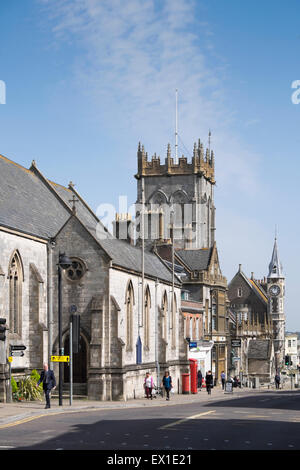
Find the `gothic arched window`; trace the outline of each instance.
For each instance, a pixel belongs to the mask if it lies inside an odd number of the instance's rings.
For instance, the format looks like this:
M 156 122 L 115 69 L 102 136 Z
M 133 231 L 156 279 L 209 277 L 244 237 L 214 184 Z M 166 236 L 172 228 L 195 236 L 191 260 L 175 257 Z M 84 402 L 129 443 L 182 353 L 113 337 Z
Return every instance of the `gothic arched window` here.
M 133 335 L 133 314 L 134 296 L 134 292 L 132 282 L 130 281 L 127 287 L 126 294 L 126 349 L 128 350 L 132 350 L 133 340 L 132 341 Z
M 18 251 L 15 251 L 11 259 L 8 272 L 9 284 L 9 325 L 10 333 L 13 334 L 21 335 L 22 315 L 22 293 L 23 271 L 21 259 Z
M 150 344 L 150 317 L 151 299 L 149 286 L 148 285 L 145 292 L 144 305 L 144 344 L 146 348 L 149 348 Z
M 177 303 L 176 294 L 174 293 L 173 301 L 173 305 L 170 307 L 172 308 L 171 315 L 171 319 L 172 337 L 172 347 L 175 348 L 176 344 L 176 321 Z
M 162 335 L 165 340 L 167 340 L 167 325 L 168 307 L 168 299 L 166 291 L 163 296 L 162 302 L 162 306 L 163 326 L 163 333 Z

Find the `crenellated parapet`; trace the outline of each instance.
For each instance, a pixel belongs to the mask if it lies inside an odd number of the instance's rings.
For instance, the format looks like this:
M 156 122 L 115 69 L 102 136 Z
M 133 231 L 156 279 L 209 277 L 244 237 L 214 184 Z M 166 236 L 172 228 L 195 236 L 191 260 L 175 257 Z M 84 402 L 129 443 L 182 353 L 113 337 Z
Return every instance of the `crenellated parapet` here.
M 196 175 L 203 176 L 213 184 L 215 184 L 214 166 L 215 168 L 214 152 L 207 148 L 204 154 L 204 148 L 202 143 L 199 138 L 198 143 L 194 145 L 192 161 L 188 162 L 187 158 L 182 155 L 177 163 L 171 155 L 171 147 L 168 143 L 167 151 L 167 155 L 163 163 L 160 158 L 155 153 L 149 161 L 148 159 L 148 155 L 145 151 L 144 146 L 139 143 L 137 152 L 138 166 L 138 172 L 135 176 L 138 180 L 143 176 L 162 176 L 185 175 Z

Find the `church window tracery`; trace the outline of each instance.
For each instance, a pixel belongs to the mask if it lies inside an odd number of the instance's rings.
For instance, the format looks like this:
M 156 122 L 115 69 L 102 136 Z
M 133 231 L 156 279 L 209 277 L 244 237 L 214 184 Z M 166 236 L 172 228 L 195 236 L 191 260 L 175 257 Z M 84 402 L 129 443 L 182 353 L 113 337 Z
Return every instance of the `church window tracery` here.
M 86 268 L 83 262 L 77 258 L 70 257 L 72 262 L 71 266 L 67 269 L 66 274 L 69 280 L 74 281 L 79 281 L 84 275 L 86 271 Z
M 132 282 L 130 281 L 127 288 L 126 295 L 126 349 L 128 350 L 132 350 L 133 326 L 133 314 L 134 296 L 134 292 Z
M 21 326 L 22 304 L 22 290 L 23 272 L 21 259 L 17 250 L 13 256 L 10 263 L 9 268 L 8 276 L 9 280 L 9 325 L 10 333 L 21 335 Z

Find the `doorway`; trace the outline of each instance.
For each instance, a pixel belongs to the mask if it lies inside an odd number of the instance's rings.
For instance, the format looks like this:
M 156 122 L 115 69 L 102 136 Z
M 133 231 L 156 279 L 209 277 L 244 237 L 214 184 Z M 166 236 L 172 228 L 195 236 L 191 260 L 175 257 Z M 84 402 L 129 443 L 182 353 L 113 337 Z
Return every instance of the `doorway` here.
M 80 334 L 79 352 L 73 354 L 73 384 L 87 384 L 87 347 L 85 339 Z M 64 363 L 64 383 L 70 383 L 70 368 L 68 363 Z M 70 351 L 70 338 L 71 337 L 67 336 L 64 343 L 64 347 L 65 355 L 69 355 Z

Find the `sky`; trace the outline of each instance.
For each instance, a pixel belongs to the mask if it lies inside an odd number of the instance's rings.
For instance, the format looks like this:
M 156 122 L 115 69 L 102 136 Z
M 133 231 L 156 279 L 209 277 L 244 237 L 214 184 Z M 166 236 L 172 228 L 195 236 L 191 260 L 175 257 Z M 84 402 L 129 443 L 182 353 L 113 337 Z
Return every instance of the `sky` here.
M 178 89 L 178 114 L 179 154 L 191 158 L 194 143 L 200 139 L 207 147 L 209 129 L 216 162 L 215 204 L 216 208 L 216 237 L 222 272 L 230 282 L 240 263 L 245 274 L 260 279 L 267 275 L 272 253 L 276 226 L 279 252 L 286 280 L 286 328 L 290 331 L 300 330 L 298 299 L 298 271 L 300 227 L 299 214 L 299 149 L 300 99 L 292 84 L 300 79 L 298 52 L 300 41 L 300 5 L 298 0 L 283 2 L 279 0 L 147 0 L 10 0 L 0 2 L 0 153 L 28 168 L 33 160 L 46 177 L 65 186 L 72 180 L 76 189 L 100 216 L 102 204 L 110 204 L 119 212 L 119 196 L 127 196 L 128 207 L 136 202 L 137 147 L 140 140 L 150 157 L 155 153 L 165 159 L 168 142 L 175 154 L 175 90 Z

